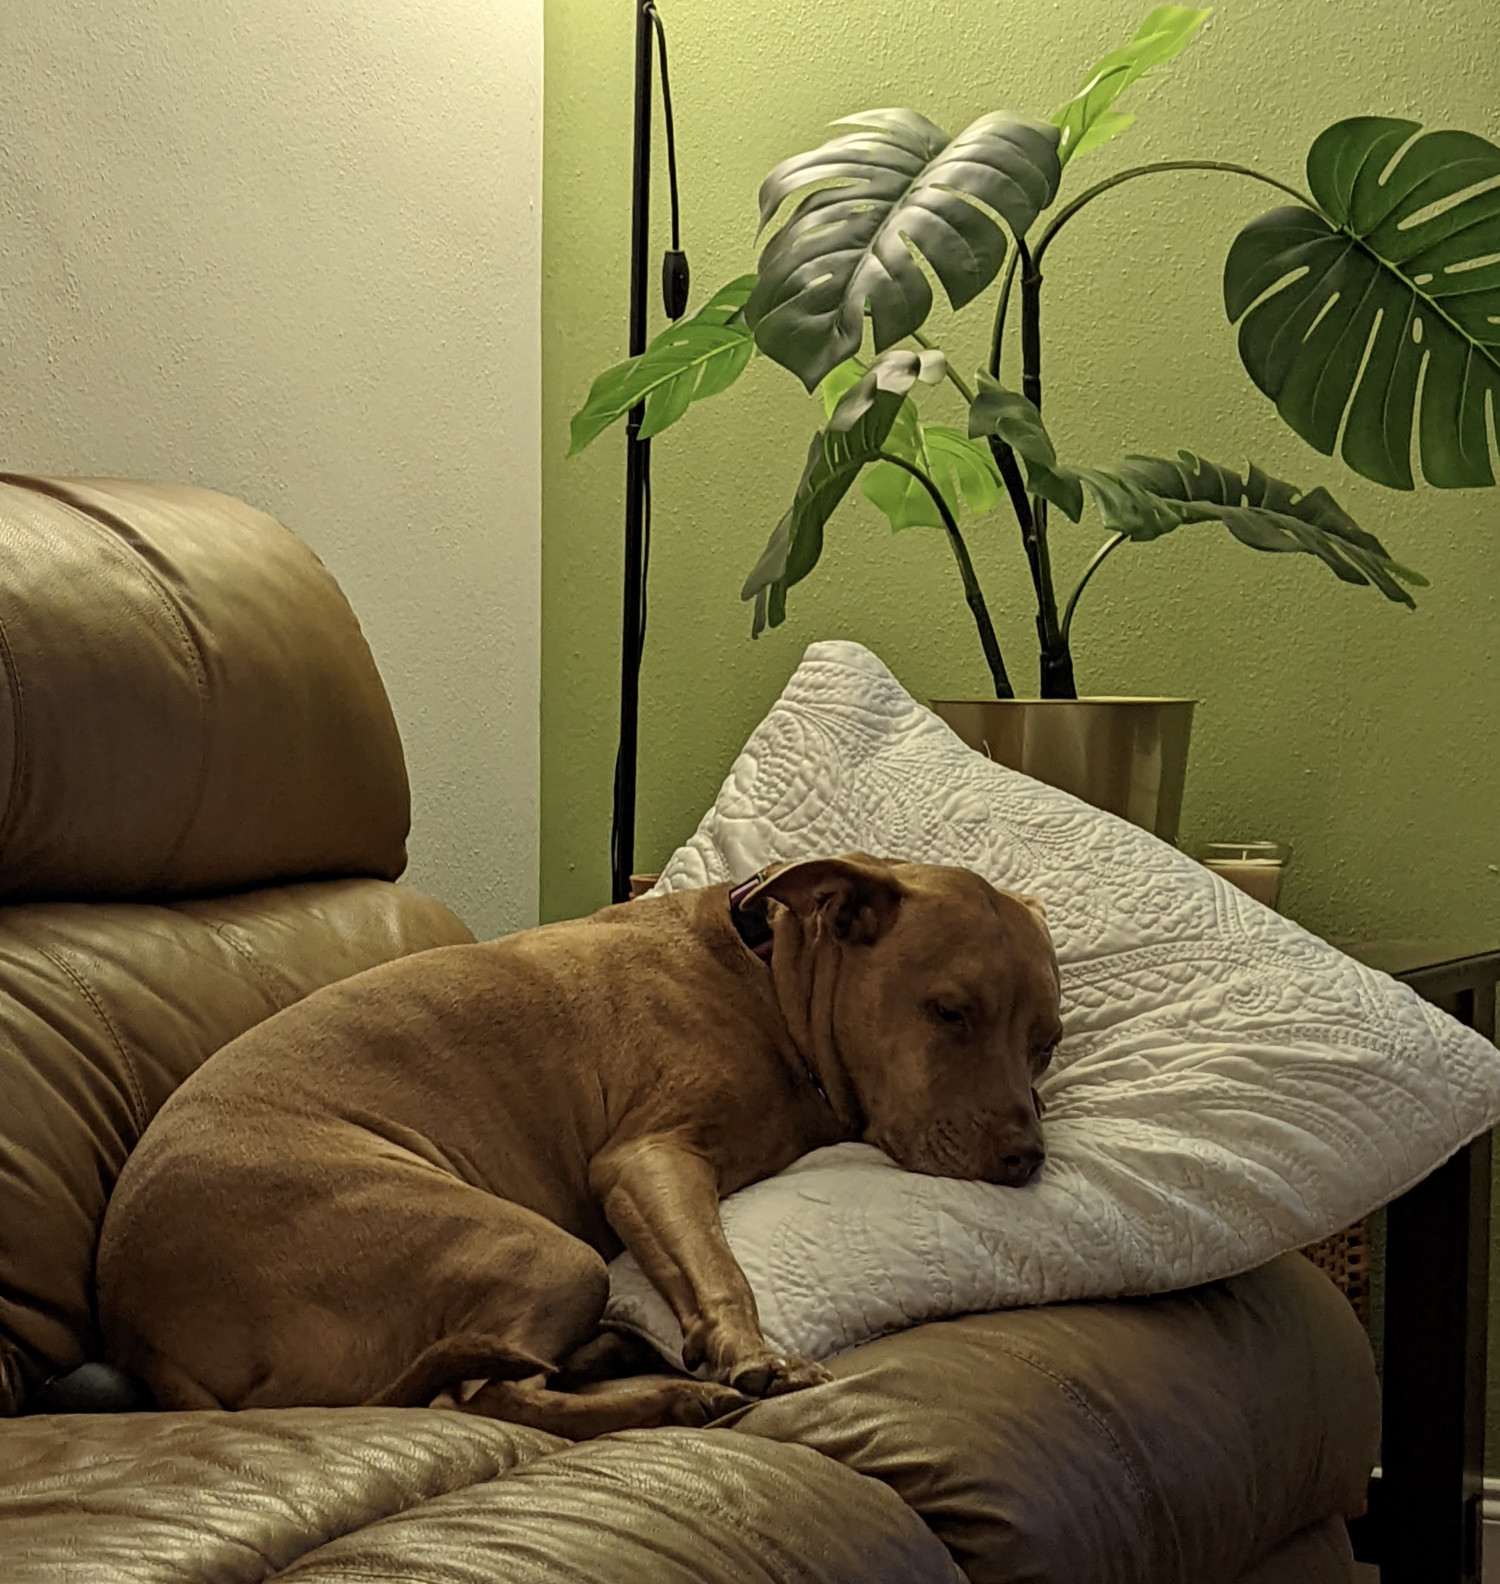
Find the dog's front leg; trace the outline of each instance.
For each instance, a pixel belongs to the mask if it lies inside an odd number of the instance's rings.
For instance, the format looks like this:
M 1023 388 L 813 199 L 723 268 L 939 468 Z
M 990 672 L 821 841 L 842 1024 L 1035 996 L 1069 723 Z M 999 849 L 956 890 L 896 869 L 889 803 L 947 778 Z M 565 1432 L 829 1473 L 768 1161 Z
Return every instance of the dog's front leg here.
M 683 1331 L 685 1363 L 689 1369 L 705 1363 L 713 1377 L 755 1397 L 773 1395 L 830 1380 L 830 1374 L 816 1363 L 771 1351 L 762 1335 L 753 1294 L 724 1237 L 718 1211 L 718 1186 L 713 1168 L 703 1156 L 677 1139 L 661 1136 L 635 1140 L 602 1151 L 590 1165 L 590 1182 L 608 1221 L 671 1308 Z

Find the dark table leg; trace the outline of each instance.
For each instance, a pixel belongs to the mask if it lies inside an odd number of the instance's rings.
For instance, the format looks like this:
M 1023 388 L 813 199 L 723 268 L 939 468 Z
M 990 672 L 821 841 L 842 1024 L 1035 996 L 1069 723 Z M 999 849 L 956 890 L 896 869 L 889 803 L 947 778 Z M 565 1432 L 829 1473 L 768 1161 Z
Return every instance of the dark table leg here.
M 1486 1393 L 1491 1137 L 1485 1134 L 1386 1209 L 1382 1472 L 1371 1484 L 1369 1512 L 1349 1525 L 1357 1559 L 1379 1564 L 1382 1584 L 1479 1584 L 1482 1574 L 1482 1498 Z M 1431 961 L 1382 964 L 1428 1001 L 1495 1041 L 1500 952 L 1453 953 Z
M 1382 1479 L 1373 1496 L 1382 1584 L 1477 1584 L 1480 1578 L 1489 1236 L 1490 1136 L 1484 1135 L 1391 1205 L 1387 1210 Z

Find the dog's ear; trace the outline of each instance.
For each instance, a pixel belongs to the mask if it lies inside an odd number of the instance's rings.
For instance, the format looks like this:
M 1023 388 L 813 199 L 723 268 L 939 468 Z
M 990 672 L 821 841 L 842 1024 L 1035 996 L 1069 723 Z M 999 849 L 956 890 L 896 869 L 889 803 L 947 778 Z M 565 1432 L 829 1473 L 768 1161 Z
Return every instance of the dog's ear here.
M 1009 893 L 1014 899 L 1020 903 L 1045 927 L 1047 923 L 1047 912 L 1045 904 L 1040 898 L 1028 894 L 1014 893 Z
M 787 864 L 765 878 L 743 900 L 772 897 L 805 920 L 820 918 L 835 938 L 857 945 L 870 944 L 882 936 L 894 921 L 904 890 L 891 865 L 881 860 L 857 853 L 837 858 L 808 859 Z

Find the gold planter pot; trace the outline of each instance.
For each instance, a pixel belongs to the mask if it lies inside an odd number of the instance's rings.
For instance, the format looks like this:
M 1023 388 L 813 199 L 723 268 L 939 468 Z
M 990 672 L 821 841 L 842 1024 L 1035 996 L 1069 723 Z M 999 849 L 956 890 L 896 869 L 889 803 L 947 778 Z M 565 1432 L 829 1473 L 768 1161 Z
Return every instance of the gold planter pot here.
M 1088 698 L 1076 700 L 932 700 L 931 707 L 967 745 L 1008 767 L 1073 794 L 1095 806 L 1121 816 L 1166 841 L 1175 842 L 1180 818 L 1194 700 L 1178 699 Z

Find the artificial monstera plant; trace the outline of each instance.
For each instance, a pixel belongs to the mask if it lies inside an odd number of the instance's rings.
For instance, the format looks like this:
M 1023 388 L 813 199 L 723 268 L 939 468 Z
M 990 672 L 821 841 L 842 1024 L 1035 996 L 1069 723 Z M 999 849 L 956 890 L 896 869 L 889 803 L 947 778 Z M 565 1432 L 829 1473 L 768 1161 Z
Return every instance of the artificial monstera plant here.
M 1293 430 L 1317 450 L 1383 486 L 1412 489 L 1414 452 L 1425 480 L 1444 489 L 1494 484 L 1492 423 L 1500 423 L 1500 148 L 1467 131 L 1425 131 L 1414 122 L 1378 116 L 1343 120 L 1319 134 L 1306 157 L 1308 193 L 1244 166 L 1213 160 L 1168 160 L 1117 172 L 1053 211 L 1068 169 L 1131 124 L 1114 101 L 1140 77 L 1178 55 L 1211 13 L 1174 5 L 1153 10 L 1129 43 L 1103 59 L 1049 122 L 994 111 L 952 137 L 913 110 L 881 109 L 845 118 L 830 142 L 775 166 L 759 191 L 762 228 L 797 200 L 761 253 L 756 271 L 725 286 L 692 318 L 671 326 L 640 355 L 603 373 L 572 423 L 573 452 L 639 405 L 643 438 L 662 433 L 696 402 L 726 390 L 759 353 L 792 371 L 826 408 L 790 505 L 744 585 L 756 634 L 783 621 L 788 590 L 816 567 L 828 518 L 856 481 L 896 528 L 927 524 L 946 533 L 998 697 L 1015 696 L 965 540 L 965 527 L 1006 500 L 1019 528 L 1036 597 L 1042 697 L 1076 697 L 1070 637 L 1077 600 L 1102 561 L 1123 543 L 1150 541 L 1187 524 L 1216 523 L 1254 550 L 1310 553 L 1346 583 L 1367 585 L 1406 607 L 1423 578 L 1402 566 L 1321 487 L 1305 489 L 1250 466 L 1242 470 L 1180 450 L 1174 459 L 1130 455 L 1110 469 L 1061 459 L 1042 421 L 1040 306 L 1046 252 L 1061 230 L 1104 193 L 1151 174 L 1189 170 L 1229 171 L 1276 189 L 1290 200 L 1248 223 L 1231 244 L 1223 274 L 1224 304 L 1247 372 Z M 968 380 L 922 330 L 934 305 L 931 277 L 956 311 L 981 301 L 993 321 L 988 365 Z M 1108 535 L 1065 600 L 1058 601 L 1049 549 L 1049 510 L 1079 523 L 1090 504 Z M 918 388 L 944 384 L 954 400 L 956 423 L 935 422 Z M 1019 337 L 1021 390 L 1001 384 L 1002 351 Z

